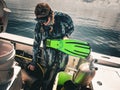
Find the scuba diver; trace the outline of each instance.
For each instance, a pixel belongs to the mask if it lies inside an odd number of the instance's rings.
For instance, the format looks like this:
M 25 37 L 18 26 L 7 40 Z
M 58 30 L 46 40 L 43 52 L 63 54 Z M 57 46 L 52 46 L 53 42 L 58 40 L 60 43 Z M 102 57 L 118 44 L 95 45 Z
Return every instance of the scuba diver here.
M 45 78 L 44 77 L 45 73 L 47 73 L 48 69 L 52 66 L 54 62 L 58 63 L 58 67 L 63 71 L 68 61 L 68 55 L 59 51 L 57 51 L 57 54 L 55 49 L 47 48 L 45 44 L 46 43 L 46 39 L 65 39 L 66 37 L 69 38 L 69 37 L 72 33 L 74 31 L 74 27 L 73 22 L 70 16 L 66 14 L 61 12 L 53 11 L 47 3 L 38 3 L 35 8 L 35 11 L 34 11 L 36 18 L 37 23 L 35 28 L 34 35 L 33 52 L 33 57 L 32 62 L 28 65 L 28 69 L 32 72 L 35 72 L 36 68 L 36 67 L 40 67 L 41 71 L 41 78 Z M 56 55 L 60 57 L 59 60 L 55 60 L 55 57 Z M 43 50 L 44 51 L 40 50 L 42 44 L 43 44 L 42 48 Z M 61 63 L 63 63 L 64 64 L 60 66 Z M 41 57 L 42 55 L 40 54 L 43 54 L 43 57 Z M 39 58 L 38 60 L 38 56 L 40 56 Z M 40 79 L 42 80 L 44 79 Z M 40 74 L 39 75 L 40 77 Z

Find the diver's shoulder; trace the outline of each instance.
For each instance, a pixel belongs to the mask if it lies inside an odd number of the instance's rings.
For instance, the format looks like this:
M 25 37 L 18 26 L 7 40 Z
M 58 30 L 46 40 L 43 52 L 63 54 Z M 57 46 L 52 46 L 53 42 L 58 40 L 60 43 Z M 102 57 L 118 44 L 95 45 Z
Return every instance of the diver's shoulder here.
M 63 15 L 68 15 L 68 14 L 64 12 L 59 12 L 61 11 L 57 12 L 59 11 L 54 11 L 55 16 L 56 15 L 65 16 Z
M 68 17 L 69 15 L 67 13 L 55 11 L 54 13 L 55 17 Z

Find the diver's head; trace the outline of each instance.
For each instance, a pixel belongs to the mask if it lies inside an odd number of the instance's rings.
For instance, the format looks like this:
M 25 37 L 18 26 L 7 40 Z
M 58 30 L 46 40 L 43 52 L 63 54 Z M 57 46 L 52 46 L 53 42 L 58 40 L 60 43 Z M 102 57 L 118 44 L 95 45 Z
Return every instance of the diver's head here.
M 36 5 L 35 9 L 34 13 L 35 11 L 36 20 L 41 23 L 45 23 L 46 22 L 50 19 L 52 19 L 53 13 L 53 12 L 50 7 L 47 3 L 40 3 Z

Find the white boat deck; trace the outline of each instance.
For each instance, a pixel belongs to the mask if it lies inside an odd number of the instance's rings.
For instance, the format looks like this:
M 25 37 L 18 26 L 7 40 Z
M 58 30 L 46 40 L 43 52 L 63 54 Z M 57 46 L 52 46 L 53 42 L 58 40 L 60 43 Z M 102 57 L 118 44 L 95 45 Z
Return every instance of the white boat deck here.
M 120 82 L 120 58 L 118 57 L 110 56 L 106 55 L 93 52 L 91 54 L 95 60 L 96 59 L 98 62 L 99 63 L 94 65 L 99 68 L 98 69 L 96 72 L 95 76 L 92 81 L 93 89 L 94 90 L 120 90 L 120 84 L 119 86 Z
M 92 81 L 93 89 L 94 90 L 119 90 L 120 88 L 120 84 L 119 86 L 120 82 L 120 69 L 106 66 L 95 64 L 97 65 L 94 65 L 98 67 L 98 71 L 97 69 L 96 74 Z

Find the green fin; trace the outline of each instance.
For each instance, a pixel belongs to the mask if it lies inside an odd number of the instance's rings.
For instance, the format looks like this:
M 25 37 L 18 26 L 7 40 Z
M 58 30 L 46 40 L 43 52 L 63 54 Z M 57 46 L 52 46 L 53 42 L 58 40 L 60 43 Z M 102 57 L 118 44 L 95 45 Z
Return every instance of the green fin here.
M 63 39 L 58 40 L 54 39 L 56 40 L 52 39 L 54 40 L 47 39 L 46 46 L 52 48 L 59 50 L 62 52 L 63 52 L 72 56 L 73 56 L 81 58 L 87 58 L 89 55 L 91 51 L 91 48 L 88 42 L 77 40 L 71 39 L 61 40 Z
M 58 81 L 58 85 L 64 85 L 65 82 L 69 80 L 72 80 L 72 75 L 68 74 L 67 72 L 61 71 L 60 73 L 59 71 Z

